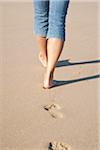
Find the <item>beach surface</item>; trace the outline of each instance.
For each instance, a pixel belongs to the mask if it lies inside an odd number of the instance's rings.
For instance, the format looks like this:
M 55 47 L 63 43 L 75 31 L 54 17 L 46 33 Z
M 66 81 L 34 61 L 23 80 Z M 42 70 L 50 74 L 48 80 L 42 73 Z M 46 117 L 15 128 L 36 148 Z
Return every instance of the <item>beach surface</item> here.
M 0 78 L 0 86 L 1 90 L 0 97 L 0 140 L 0 150 L 48 150 L 48 143 L 54 141 L 67 143 L 71 148 L 71 150 L 99 150 L 98 135 L 98 90 L 99 75 L 98 68 L 99 64 L 98 43 L 98 21 L 97 14 L 98 9 L 97 2 L 75 2 L 71 1 L 66 22 L 67 28 L 66 36 L 67 40 L 60 58 L 55 71 L 54 80 L 56 80 L 57 86 L 49 90 L 42 89 L 43 83 L 43 79 L 45 70 L 40 63 L 38 59 L 38 49 L 33 29 L 34 19 L 33 3 L 31 2 L 0 2 L 0 54 L 0 71 L 1 69 Z M 47 106 L 54 104 L 57 105 L 49 112 Z

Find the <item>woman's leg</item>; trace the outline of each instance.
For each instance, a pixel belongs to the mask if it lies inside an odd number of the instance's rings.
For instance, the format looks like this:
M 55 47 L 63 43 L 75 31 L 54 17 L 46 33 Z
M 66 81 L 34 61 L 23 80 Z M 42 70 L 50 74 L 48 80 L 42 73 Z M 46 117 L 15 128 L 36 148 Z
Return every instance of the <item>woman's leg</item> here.
M 37 39 L 37 43 L 39 48 L 39 59 L 43 66 L 46 67 L 47 65 L 47 39 L 45 37 L 37 36 L 36 39 Z
M 52 0 L 50 0 L 50 6 L 49 10 L 50 8 L 49 17 L 49 28 L 47 36 L 48 41 L 47 44 L 47 48 L 48 62 L 46 71 L 44 79 L 44 86 L 45 88 L 49 88 L 53 86 L 53 75 L 55 68 L 57 62 L 59 58 L 63 48 L 65 39 L 65 20 L 67 12 L 67 8 L 68 8 L 69 1 L 61 0 L 56 1 Z
M 48 66 L 47 65 L 47 42 L 46 38 L 48 27 L 48 15 L 49 9 L 48 11 L 49 7 L 49 1 L 45 0 L 34 0 L 34 32 L 35 30 L 37 44 L 39 48 L 39 59 L 44 67 Z
M 48 88 L 52 86 L 53 75 L 54 71 L 57 61 L 59 58 L 63 48 L 64 42 L 63 40 L 55 38 L 50 38 L 48 41 L 47 45 L 47 49 L 48 61 L 46 72 L 45 74 L 44 85 L 45 88 Z

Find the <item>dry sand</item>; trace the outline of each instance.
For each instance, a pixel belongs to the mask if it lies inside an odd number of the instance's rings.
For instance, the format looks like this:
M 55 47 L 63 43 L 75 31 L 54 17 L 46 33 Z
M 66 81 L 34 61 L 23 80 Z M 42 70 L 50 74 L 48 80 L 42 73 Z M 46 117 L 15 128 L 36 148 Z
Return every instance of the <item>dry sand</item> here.
M 10 2 L 0 3 L 0 49 L 1 53 L 0 58 L 1 59 L 0 64 L 1 71 L 0 76 L 1 83 L 0 85 L 1 89 L 0 114 L 1 118 L 0 135 L 1 137 L 0 150 L 47 150 L 49 142 L 54 141 L 63 142 L 71 146 L 71 150 L 99 150 L 98 145 L 98 85 L 98 68 L 97 70 L 99 56 L 98 55 L 97 37 L 98 33 L 97 14 L 97 2 L 71 2 L 69 8 L 67 24 L 68 37 L 68 41 L 66 41 L 64 49 L 55 72 L 55 81 L 56 79 L 59 86 L 52 89 L 46 91 L 42 89 L 44 69 L 38 60 L 38 51 L 35 39 L 35 35 L 33 33 L 33 5 L 32 1 L 30 2 Z M 63 114 L 63 117 L 53 118 L 48 112 L 44 110 L 44 106 L 52 103 L 57 103 L 62 109 L 56 110 Z

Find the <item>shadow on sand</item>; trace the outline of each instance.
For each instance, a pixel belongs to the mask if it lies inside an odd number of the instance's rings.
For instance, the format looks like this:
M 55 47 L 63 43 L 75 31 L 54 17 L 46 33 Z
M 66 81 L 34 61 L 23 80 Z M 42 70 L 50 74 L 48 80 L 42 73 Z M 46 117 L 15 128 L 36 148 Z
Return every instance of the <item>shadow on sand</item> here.
M 69 66 L 75 65 L 88 64 L 96 63 L 100 63 L 100 60 L 94 60 L 90 61 L 78 62 L 72 62 L 68 61 L 71 59 L 67 59 L 65 60 L 61 60 L 57 62 L 56 67 L 60 67 Z
M 96 78 L 100 78 L 100 74 L 96 74 L 96 75 L 85 77 L 77 79 L 69 80 L 59 80 L 61 81 L 57 80 L 53 80 L 54 85 L 53 88 L 55 87 L 62 86 L 68 84 L 74 83 L 82 81 L 96 79 Z M 100 63 L 100 60 L 87 61 L 81 62 L 73 62 L 75 63 L 69 62 L 69 58 L 68 60 L 64 60 L 58 61 L 57 65 L 55 66 L 58 67 L 68 66 L 75 65 L 88 64 L 96 63 Z
M 93 79 L 100 78 L 100 74 L 97 74 L 97 75 L 86 77 L 72 80 L 63 80 L 57 81 L 59 80 L 53 80 L 54 85 L 53 88 L 55 87 L 62 86 L 68 84 L 74 83 L 82 81 L 89 80 Z

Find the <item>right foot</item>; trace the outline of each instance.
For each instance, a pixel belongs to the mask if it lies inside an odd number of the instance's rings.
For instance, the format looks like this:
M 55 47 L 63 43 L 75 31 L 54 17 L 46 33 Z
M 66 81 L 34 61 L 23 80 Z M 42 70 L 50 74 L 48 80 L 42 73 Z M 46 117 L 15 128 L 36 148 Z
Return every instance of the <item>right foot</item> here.
M 47 65 L 47 57 L 42 54 L 43 53 L 39 53 L 39 59 L 43 66 L 46 67 Z
M 46 73 L 44 79 L 44 83 L 43 88 L 45 89 L 49 89 L 53 87 L 53 73 Z

